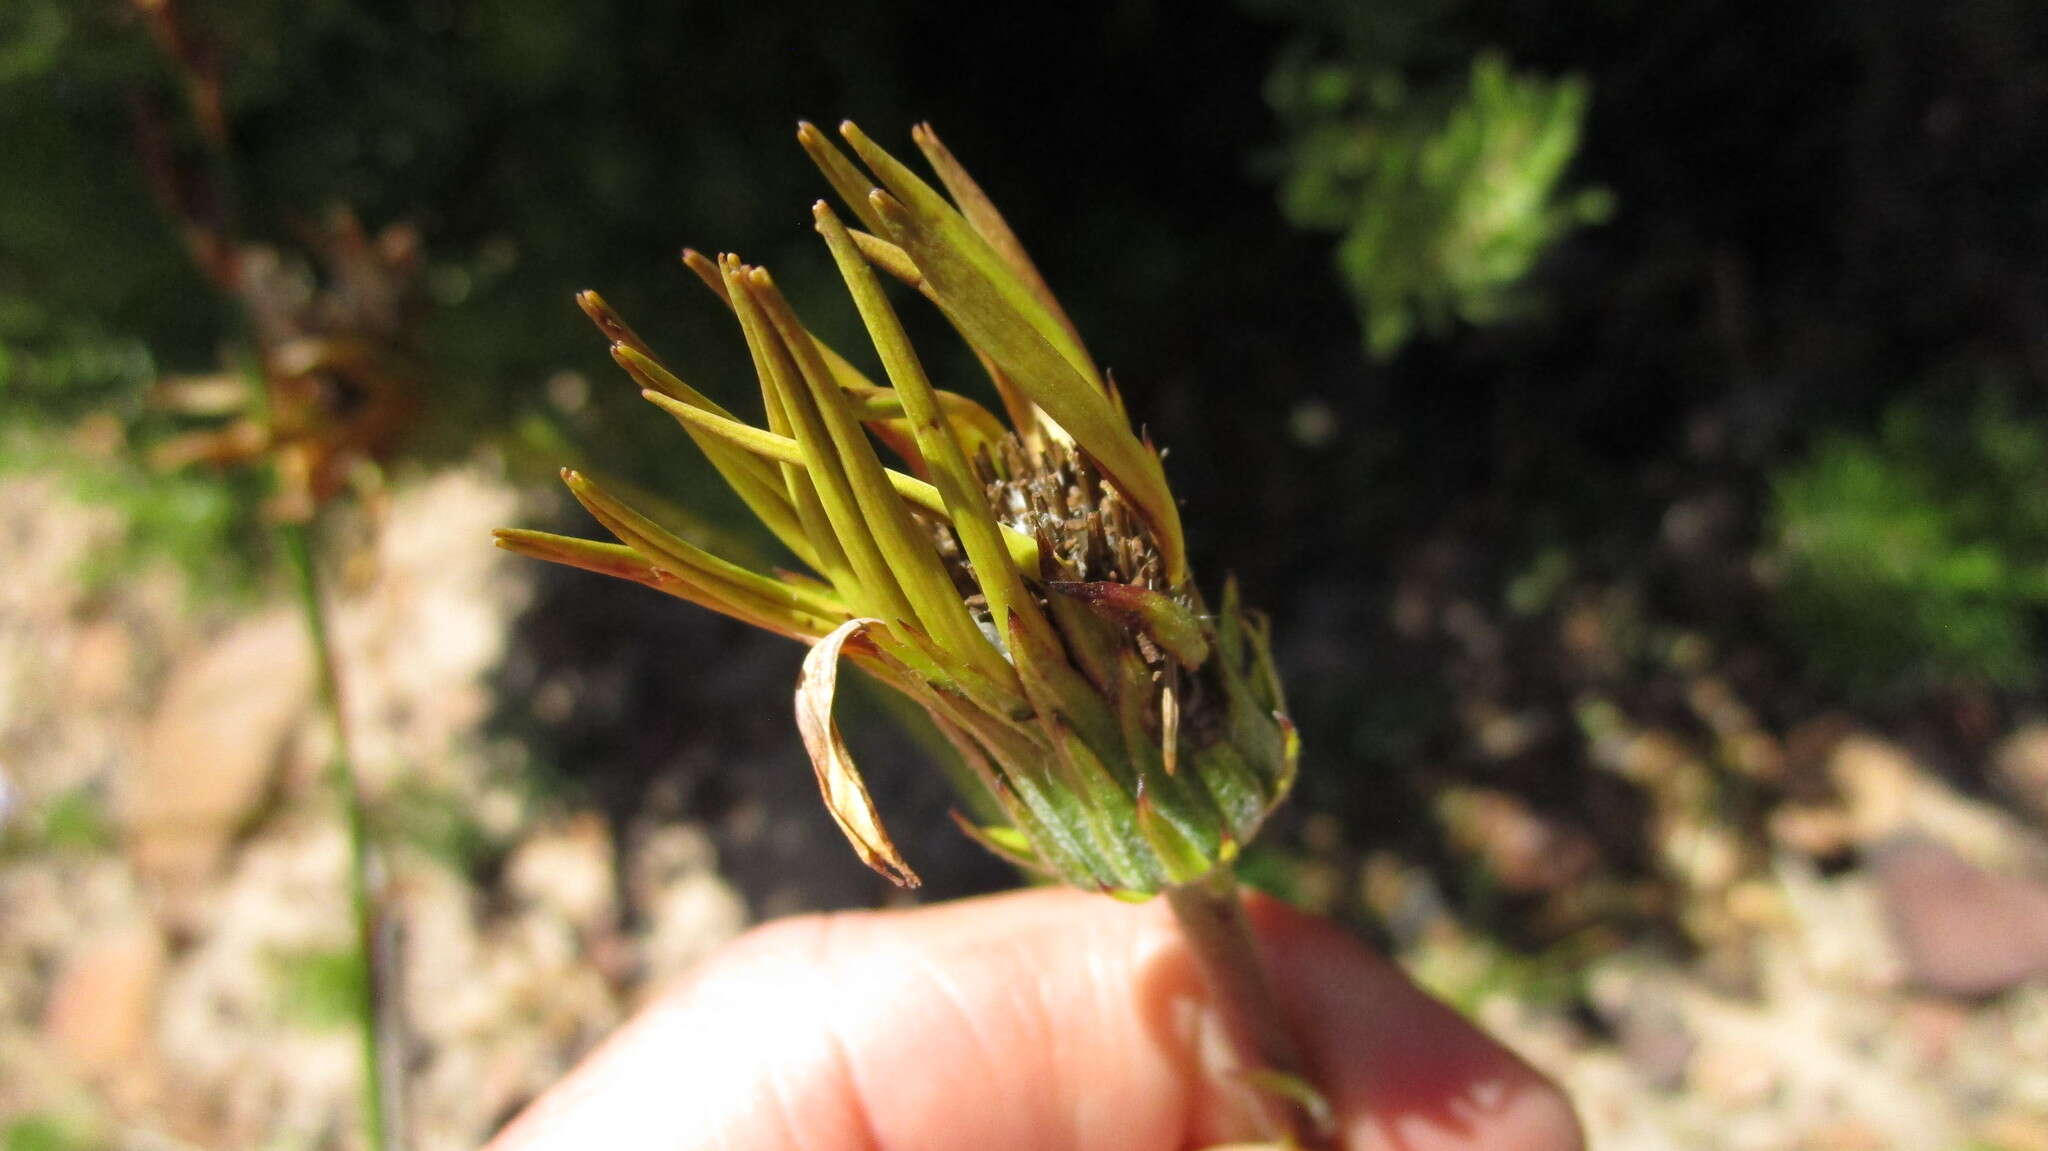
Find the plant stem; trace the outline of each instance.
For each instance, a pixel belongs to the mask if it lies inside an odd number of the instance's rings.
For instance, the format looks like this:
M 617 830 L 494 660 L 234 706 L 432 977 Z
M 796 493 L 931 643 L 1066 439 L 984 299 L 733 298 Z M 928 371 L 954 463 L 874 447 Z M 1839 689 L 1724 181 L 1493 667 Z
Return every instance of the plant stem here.
M 370 1151 L 387 1151 L 397 1144 L 389 1124 L 397 1109 L 388 1105 L 380 1011 L 380 966 L 377 961 L 376 911 L 369 871 L 369 830 L 349 742 L 334 651 L 330 639 L 317 570 L 313 561 L 308 523 L 288 520 L 278 527 L 293 570 L 300 604 L 314 653 L 319 700 L 329 728 L 333 751 L 328 774 L 341 799 L 348 839 L 348 876 L 356 953 L 362 976 L 358 1002 L 354 1005 L 361 1046 L 363 1126 Z
M 1245 1073 L 1262 1073 L 1309 1086 L 1299 1049 L 1283 1020 L 1255 940 L 1243 910 L 1234 874 L 1224 867 L 1207 879 L 1166 889 L 1165 896 L 1209 986 L 1228 1039 Z M 1324 1147 L 1321 1118 L 1298 1098 L 1288 1097 L 1277 1107 L 1264 1107 L 1266 1120 L 1279 1128 L 1274 1134 L 1283 1146 L 1306 1149 Z M 1271 1104 L 1274 1095 L 1261 1091 L 1263 1099 Z

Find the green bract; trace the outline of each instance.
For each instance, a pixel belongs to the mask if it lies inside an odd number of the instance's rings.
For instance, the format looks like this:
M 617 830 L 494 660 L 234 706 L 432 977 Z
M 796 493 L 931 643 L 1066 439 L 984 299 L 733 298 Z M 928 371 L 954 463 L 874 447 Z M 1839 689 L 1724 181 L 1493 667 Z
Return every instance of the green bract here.
M 582 475 L 563 473 L 572 493 L 621 543 L 609 544 L 516 529 L 497 533 L 501 547 L 635 581 L 811 645 L 797 688 L 797 719 L 829 808 L 865 862 L 903 885 L 919 882 L 887 835 L 830 716 L 841 656 L 920 704 L 953 743 L 1009 824 L 963 827 L 995 852 L 1083 887 L 1142 894 L 1197 880 L 1230 861 L 1292 784 L 1297 752 L 1261 619 L 1240 609 L 1233 587 L 1212 614 L 1189 577 L 1179 515 L 1156 450 L 1133 431 L 1122 402 L 998 212 L 926 125 L 912 134 L 946 191 L 942 194 L 847 123 L 841 132 L 866 171 L 806 123 L 797 136 L 862 226 L 851 230 L 821 201 L 815 219 L 870 335 L 888 383 L 879 385 L 809 332 L 766 271 L 731 256 L 684 258 L 736 315 L 761 385 L 763 419 L 750 424 L 688 386 L 593 292 L 578 299 L 649 400 L 675 418 L 754 513 L 813 574 L 759 573 L 719 558 L 674 536 Z M 973 349 L 992 380 L 1010 426 L 970 399 L 932 386 L 884 291 L 877 268 L 931 301 Z M 876 455 L 877 439 L 900 459 L 893 470 Z

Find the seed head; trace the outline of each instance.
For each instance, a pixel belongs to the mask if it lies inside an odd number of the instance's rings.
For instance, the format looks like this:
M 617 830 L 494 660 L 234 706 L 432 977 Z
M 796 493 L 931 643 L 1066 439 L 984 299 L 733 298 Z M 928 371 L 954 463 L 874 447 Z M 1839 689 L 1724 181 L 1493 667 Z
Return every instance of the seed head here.
M 1243 611 L 1230 584 L 1212 613 L 1190 579 L 1181 524 L 1158 452 L 1134 431 L 1114 382 L 1099 369 L 1008 225 L 927 124 L 911 134 L 946 190 L 943 195 L 848 122 L 840 131 L 860 165 L 805 123 L 797 137 L 856 219 L 851 229 L 821 200 L 814 218 L 863 321 L 888 383 L 881 385 L 810 333 L 765 269 L 685 250 L 683 260 L 736 316 L 760 384 L 762 418 L 751 424 L 690 387 L 593 291 L 577 298 L 646 398 L 674 418 L 761 522 L 809 571 L 759 573 L 681 540 L 583 475 L 563 472 L 571 492 L 620 542 L 609 544 L 519 529 L 498 532 L 501 547 L 631 580 L 811 645 L 796 690 L 797 720 L 828 808 L 863 860 L 901 885 L 919 881 L 886 833 L 830 714 L 842 657 L 921 705 L 951 742 L 1006 823 L 961 825 L 998 854 L 1085 887 L 1141 895 L 1195 880 L 1228 863 L 1290 788 L 1298 755 L 1261 617 Z M 875 272 L 879 270 L 933 303 L 980 360 L 1006 419 L 964 395 L 933 387 Z M 876 440 L 901 466 L 884 465 Z

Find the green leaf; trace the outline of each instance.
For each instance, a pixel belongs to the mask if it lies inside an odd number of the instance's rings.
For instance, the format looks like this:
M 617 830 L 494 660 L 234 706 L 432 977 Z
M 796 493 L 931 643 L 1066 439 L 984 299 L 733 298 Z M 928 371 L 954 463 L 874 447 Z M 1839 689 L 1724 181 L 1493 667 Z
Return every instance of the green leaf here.
M 977 825 L 956 810 L 949 812 L 954 822 L 963 832 L 993 854 L 1027 872 L 1051 875 L 1051 868 L 1038 858 L 1029 839 L 1014 827 L 995 825 Z
M 1199 781 L 1167 769 L 1162 730 L 1153 713 L 1162 688 L 1153 682 L 1150 670 L 1134 650 L 1126 649 L 1122 654 L 1120 677 L 1123 683 L 1117 693 L 1118 716 L 1128 757 L 1138 780 L 1138 792 L 1156 812 L 1206 857 L 1219 858 L 1228 835 L 1226 818 Z
M 1135 806 L 1135 820 L 1140 833 L 1152 851 L 1168 883 L 1178 885 L 1196 880 L 1213 870 L 1214 861 L 1206 856 L 1169 821 L 1161 817 L 1149 794 L 1139 794 Z
M 1081 803 L 1095 843 L 1111 866 L 1114 887 L 1153 891 L 1167 878 L 1137 832 L 1137 815 L 1134 797 L 1080 736 L 1055 716 L 1044 719 L 1056 753 L 1055 761 L 1064 771 L 1064 784 L 1073 790 Z
M 1194 775 L 1203 782 L 1215 803 L 1228 822 L 1231 837 L 1239 842 L 1249 841 L 1269 810 L 1271 802 L 1255 772 L 1247 765 L 1243 756 L 1229 743 L 1218 741 L 1196 749 L 1192 753 Z

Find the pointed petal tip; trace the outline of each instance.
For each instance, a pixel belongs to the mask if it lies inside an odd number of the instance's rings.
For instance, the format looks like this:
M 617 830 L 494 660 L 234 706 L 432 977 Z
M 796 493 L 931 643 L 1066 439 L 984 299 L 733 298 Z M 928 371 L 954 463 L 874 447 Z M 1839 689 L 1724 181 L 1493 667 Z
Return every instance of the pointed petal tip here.
M 659 375 L 665 375 L 656 364 L 641 351 L 627 344 L 615 343 L 611 349 L 611 356 L 614 362 L 627 373 L 635 385 L 644 388 L 658 381 Z
M 870 190 L 868 198 L 870 204 L 890 219 L 892 223 L 900 223 L 909 220 L 909 213 L 900 200 L 884 189 L 878 187 Z

